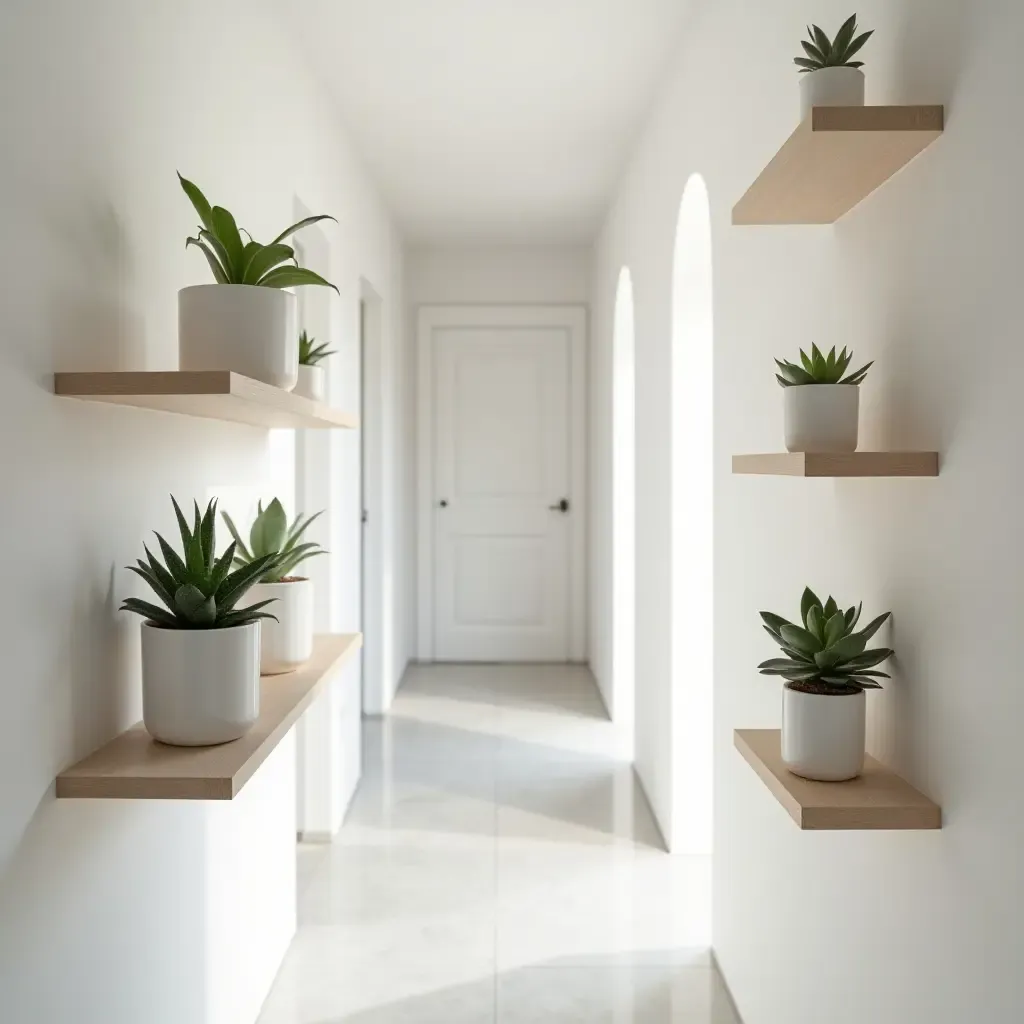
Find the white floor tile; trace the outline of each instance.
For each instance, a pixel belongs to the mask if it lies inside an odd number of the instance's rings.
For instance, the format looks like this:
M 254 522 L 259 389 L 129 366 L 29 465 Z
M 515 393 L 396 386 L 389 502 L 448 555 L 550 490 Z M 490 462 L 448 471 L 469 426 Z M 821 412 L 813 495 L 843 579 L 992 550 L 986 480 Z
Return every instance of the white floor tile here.
M 736 1024 L 708 955 L 710 886 L 708 860 L 671 857 L 664 852 L 657 829 L 587 669 L 577 666 L 429 665 L 412 669 L 389 717 L 366 722 L 364 780 L 334 845 L 303 848 L 299 856 L 300 928 L 262 1015 L 260 1024 L 560 1024 L 564 1022 Z

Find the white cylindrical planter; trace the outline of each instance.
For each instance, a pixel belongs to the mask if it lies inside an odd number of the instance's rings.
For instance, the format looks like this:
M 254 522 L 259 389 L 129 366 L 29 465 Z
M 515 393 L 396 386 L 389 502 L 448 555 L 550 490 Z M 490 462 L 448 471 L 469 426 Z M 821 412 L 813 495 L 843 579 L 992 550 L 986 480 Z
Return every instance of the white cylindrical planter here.
M 784 690 L 782 736 L 782 759 L 791 772 L 807 779 L 836 782 L 849 780 L 859 775 L 863 769 L 866 732 L 866 698 L 863 689 L 843 695 L 829 695 L 803 692 L 792 688 L 792 684 L 787 684 Z
M 146 729 L 155 739 L 171 745 L 192 746 L 214 745 L 238 739 L 252 727 L 259 715 L 259 666 L 260 622 L 219 629 L 170 629 L 143 622 L 142 630 L 143 719 Z
M 294 394 L 300 395 L 314 401 L 320 402 L 324 401 L 326 376 L 325 368 L 319 365 L 312 365 L 298 364 L 298 382 L 293 390 Z
M 859 421 L 859 386 L 853 385 L 808 384 L 784 387 L 785 446 L 789 452 L 852 452 L 857 450 Z
M 260 672 L 264 675 L 280 674 L 297 670 L 311 658 L 313 646 L 313 585 L 311 579 L 297 578 L 286 582 L 260 583 L 250 588 L 238 606 L 243 607 L 265 600 L 276 599 L 262 610 L 275 616 L 277 620 L 263 619 L 260 659 Z
M 827 67 L 800 75 L 801 117 L 802 121 L 811 115 L 813 107 L 830 106 L 865 106 L 865 77 L 860 69 L 849 67 Z
M 293 293 L 276 288 L 241 285 L 208 284 L 183 288 L 179 292 L 179 369 L 184 370 L 229 370 L 285 390 L 291 390 L 298 380 L 298 356 L 296 343 L 297 319 L 296 297 Z

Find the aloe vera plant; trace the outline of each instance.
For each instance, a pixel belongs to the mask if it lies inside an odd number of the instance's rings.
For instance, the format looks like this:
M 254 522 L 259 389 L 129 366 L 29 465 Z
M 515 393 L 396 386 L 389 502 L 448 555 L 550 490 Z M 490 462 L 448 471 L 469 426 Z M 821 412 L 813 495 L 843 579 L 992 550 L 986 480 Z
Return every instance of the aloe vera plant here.
M 211 205 L 201 190 L 178 172 L 179 181 L 201 221 L 197 235 L 186 238 L 186 247 L 196 246 L 203 252 L 217 283 L 282 288 L 304 285 L 319 285 L 339 289 L 314 271 L 299 266 L 292 247 L 283 243 L 286 238 L 304 228 L 320 221 L 336 219 L 327 214 L 305 218 L 285 229 L 269 244 L 258 243 L 244 228 L 239 228 L 232 214 L 225 208 Z
M 818 384 L 839 384 L 856 386 L 862 383 L 873 362 L 867 364 L 851 374 L 846 373 L 854 355 L 845 348 L 837 355 L 834 345 L 827 357 L 813 343 L 810 356 L 801 349 L 800 354 L 801 366 L 785 360 L 775 360 L 779 371 L 776 375 L 779 384 L 784 387 Z
M 314 366 L 324 359 L 335 354 L 334 350 L 328 350 L 328 342 L 317 345 L 315 339 L 308 336 L 304 329 L 299 336 L 299 361 L 300 365 Z
M 767 660 L 758 666 L 762 675 L 783 677 L 795 690 L 841 696 L 857 689 L 880 688 L 879 679 L 891 677 L 876 668 L 895 653 L 889 648 L 867 649 L 867 643 L 890 616 L 888 612 L 874 619 L 861 631 L 855 632 L 861 613 L 861 606 L 851 607 L 844 612 L 830 595 L 824 605 L 810 588 L 805 588 L 801 603 L 801 626 L 769 612 L 760 612 L 765 629 L 782 650 L 786 657 Z
M 282 503 L 275 497 L 266 508 L 259 502 L 257 515 L 251 527 L 248 546 L 244 543 L 236 526 L 225 511 L 222 515 L 234 539 L 236 547 L 235 564 L 241 567 L 257 562 L 264 562 L 264 567 L 260 582 L 268 583 L 285 581 L 297 566 L 309 558 L 326 553 L 316 542 L 299 543 L 304 532 L 323 512 L 318 512 L 304 519 L 300 515 L 290 525 Z
M 164 606 L 132 597 L 124 600 L 121 609 L 135 613 L 155 625 L 175 629 L 197 629 L 226 628 L 245 625 L 260 619 L 277 617 L 260 610 L 272 601 L 264 601 L 236 611 L 237 603 L 275 560 L 270 555 L 233 569 L 237 545 L 231 544 L 220 557 L 216 557 L 216 500 L 211 501 L 202 517 L 196 502 L 194 510 L 194 525 L 190 527 L 177 502 L 172 496 L 183 548 L 181 556 L 158 532 L 156 537 L 163 556 L 163 563 L 144 546 L 146 558 L 127 568 L 145 580 Z
M 872 35 L 873 30 L 857 35 L 858 26 L 856 13 L 843 23 L 834 40 L 830 40 L 826 33 L 817 25 L 808 26 L 807 31 L 809 39 L 800 41 L 806 56 L 794 58 L 794 63 L 800 67 L 800 74 L 807 73 L 830 67 L 844 67 L 861 68 L 864 62 L 852 60 Z

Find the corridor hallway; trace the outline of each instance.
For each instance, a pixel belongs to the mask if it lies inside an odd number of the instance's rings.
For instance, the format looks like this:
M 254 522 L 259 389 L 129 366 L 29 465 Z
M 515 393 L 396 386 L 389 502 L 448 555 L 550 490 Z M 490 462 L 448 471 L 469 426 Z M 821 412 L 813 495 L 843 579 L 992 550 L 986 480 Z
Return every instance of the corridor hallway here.
M 735 1024 L 730 1001 L 709 959 L 710 903 L 709 861 L 668 856 L 628 763 L 616 758 L 616 738 L 588 669 L 574 666 L 431 666 L 412 667 L 389 717 L 366 722 L 365 779 L 336 842 L 299 849 L 299 930 L 261 1017 L 261 1024 L 559 1024 L 572 1021 L 587 1024 Z

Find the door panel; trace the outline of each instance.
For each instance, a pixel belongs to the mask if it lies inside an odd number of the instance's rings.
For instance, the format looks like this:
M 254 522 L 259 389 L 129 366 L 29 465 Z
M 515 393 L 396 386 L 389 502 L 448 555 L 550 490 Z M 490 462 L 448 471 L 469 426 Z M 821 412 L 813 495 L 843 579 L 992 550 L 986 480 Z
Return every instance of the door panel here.
M 526 661 L 567 660 L 569 580 L 568 516 L 550 508 L 570 492 L 569 382 L 570 352 L 568 331 L 557 327 L 515 328 L 441 328 L 434 333 L 435 437 L 435 656 L 440 660 Z

